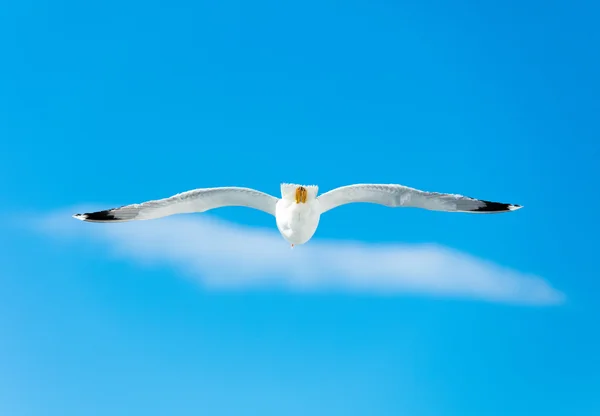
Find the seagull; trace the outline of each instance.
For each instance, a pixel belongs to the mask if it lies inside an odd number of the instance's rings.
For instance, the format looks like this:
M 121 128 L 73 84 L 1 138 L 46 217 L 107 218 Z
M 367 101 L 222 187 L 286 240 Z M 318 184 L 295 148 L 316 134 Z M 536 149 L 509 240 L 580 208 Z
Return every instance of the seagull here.
M 486 214 L 509 212 L 521 209 L 522 205 L 516 205 L 482 200 L 455 194 L 427 192 L 397 184 L 357 184 L 339 187 L 318 196 L 318 186 L 284 183 L 280 184 L 281 199 L 255 189 L 240 187 L 225 187 L 201 188 L 177 194 L 171 197 L 94 212 L 72 215 L 77 219 L 89 222 L 102 222 L 115 223 L 136 220 L 150 220 L 177 214 L 203 212 L 220 207 L 239 206 L 253 208 L 275 216 L 277 227 L 283 237 L 291 246 L 305 244 L 312 238 L 317 228 L 322 214 L 342 205 L 353 203 L 369 203 L 382 205 L 388 207 L 410 207 L 438 211 Z

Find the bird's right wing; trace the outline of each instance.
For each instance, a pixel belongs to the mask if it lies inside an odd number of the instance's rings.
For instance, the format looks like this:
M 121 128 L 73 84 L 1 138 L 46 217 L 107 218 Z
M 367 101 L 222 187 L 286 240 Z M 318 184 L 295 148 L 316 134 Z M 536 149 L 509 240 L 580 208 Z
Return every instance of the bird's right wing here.
M 432 192 L 427 192 L 396 184 L 357 184 L 337 188 L 323 194 L 317 198 L 320 203 L 322 213 L 341 205 L 358 202 L 379 204 L 389 207 L 413 207 L 438 211 L 479 213 L 494 213 L 514 211 L 522 207 L 517 205 L 486 201 L 455 194 L 451 194 Z
M 216 208 L 228 206 L 239 206 L 248 207 L 263 211 L 274 216 L 275 208 L 278 198 L 250 188 L 232 187 L 220 187 L 218 188 L 202 188 L 181 193 L 168 198 L 144 202 L 101 211 L 73 215 L 78 219 L 91 222 L 119 222 L 154 219 L 175 214 L 202 212 Z

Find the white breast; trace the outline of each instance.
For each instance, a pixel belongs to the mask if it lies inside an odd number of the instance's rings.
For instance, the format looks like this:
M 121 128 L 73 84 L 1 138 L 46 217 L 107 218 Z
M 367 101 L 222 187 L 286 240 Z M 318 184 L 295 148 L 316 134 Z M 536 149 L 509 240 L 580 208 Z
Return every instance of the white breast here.
M 284 238 L 289 242 L 296 245 L 303 244 L 310 240 L 316 231 L 319 222 L 320 214 L 320 209 L 318 200 L 314 199 L 303 203 L 298 203 L 286 199 L 282 199 L 277 202 L 276 209 L 276 220 L 278 229 Z

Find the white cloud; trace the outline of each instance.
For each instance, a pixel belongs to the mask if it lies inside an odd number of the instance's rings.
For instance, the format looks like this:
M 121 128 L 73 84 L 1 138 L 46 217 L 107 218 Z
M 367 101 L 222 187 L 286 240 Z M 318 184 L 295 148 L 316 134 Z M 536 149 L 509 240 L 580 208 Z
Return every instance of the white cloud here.
M 164 264 L 179 270 L 205 286 L 216 288 L 240 288 L 264 286 L 276 286 L 296 290 L 322 290 L 355 291 L 388 294 L 405 292 L 478 299 L 490 301 L 539 305 L 560 304 L 565 296 L 553 288 L 542 278 L 506 268 L 454 250 L 431 244 L 423 245 L 377 244 L 313 239 L 308 244 L 291 249 L 275 229 L 253 228 L 222 221 L 208 215 L 170 217 L 157 220 L 112 224 L 85 223 L 72 219 L 69 213 L 62 212 L 43 218 L 40 224 L 42 230 L 55 235 L 81 240 L 91 244 L 95 239 L 107 245 L 113 254 L 144 264 Z

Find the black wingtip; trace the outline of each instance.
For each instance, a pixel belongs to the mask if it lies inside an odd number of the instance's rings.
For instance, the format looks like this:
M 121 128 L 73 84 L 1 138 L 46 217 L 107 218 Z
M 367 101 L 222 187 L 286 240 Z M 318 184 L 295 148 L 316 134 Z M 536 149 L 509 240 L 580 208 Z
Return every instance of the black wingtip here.
M 517 210 L 523 207 L 520 205 L 502 203 L 487 201 L 481 201 L 485 203 L 483 206 L 476 209 L 472 210 L 472 212 L 508 212 Z
M 111 212 L 111 210 L 104 210 L 102 211 L 94 212 L 90 213 L 78 214 L 73 215 L 73 219 L 74 218 L 84 221 L 100 222 L 107 221 L 114 221 L 119 220 Z

